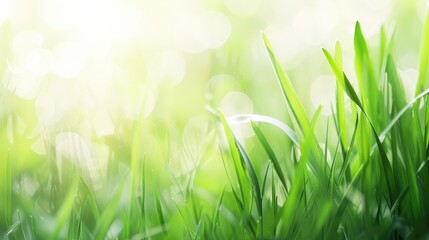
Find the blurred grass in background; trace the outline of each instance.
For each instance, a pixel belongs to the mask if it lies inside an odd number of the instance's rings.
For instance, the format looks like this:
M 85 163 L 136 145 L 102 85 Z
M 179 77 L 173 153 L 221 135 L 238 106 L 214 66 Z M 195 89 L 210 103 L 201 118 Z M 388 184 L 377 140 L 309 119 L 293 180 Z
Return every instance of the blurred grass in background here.
M 323 196 L 313 212 L 306 209 L 308 218 L 287 218 L 293 215 L 285 204 L 286 198 L 299 193 L 290 186 L 309 181 L 309 202 L 319 197 L 323 187 L 312 189 L 314 181 L 300 178 L 304 163 L 295 168 L 305 149 L 311 149 L 320 141 L 321 149 L 313 151 L 320 171 L 321 157 L 333 168 L 339 142 L 335 125 L 341 121 L 348 137 L 341 140 L 343 158 L 355 127 L 357 108 L 345 95 L 344 113 L 336 112 L 336 81 L 322 52 L 321 47 L 331 49 L 337 39 L 343 44 L 341 68 L 360 95 L 361 84 L 367 73 L 355 74 L 355 23 L 358 19 L 370 47 L 378 58 L 372 60 L 381 91 L 373 94 L 374 99 L 362 101 L 379 134 L 403 105 L 414 97 L 419 72 L 420 43 L 427 2 L 423 1 L 247 1 L 235 0 L 213 1 L 108 1 L 0 0 L 0 107 L 0 164 L 1 174 L 0 237 L 15 239 L 67 238 L 72 239 L 102 238 L 140 239 L 147 238 L 302 237 L 338 237 L 337 230 L 347 237 L 355 237 L 371 227 L 371 220 L 384 225 L 373 231 L 385 237 L 385 228 L 399 229 L 393 237 L 406 236 L 412 229 L 401 221 L 414 221 L 425 202 L 411 173 L 395 176 L 405 180 L 388 206 L 393 211 L 394 200 L 400 199 L 403 189 L 413 194 L 404 204 L 415 204 L 415 208 L 398 220 L 385 220 L 387 195 L 367 189 L 347 188 L 363 166 L 370 149 L 372 132 L 363 115 L 359 114 L 358 150 L 353 148 L 350 162 L 354 163 L 344 179 L 340 178 L 331 196 Z M 206 110 L 220 108 L 227 118 L 237 114 L 261 114 L 279 119 L 294 128 L 301 140 L 309 135 L 286 107 L 261 36 L 261 30 L 267 35 L 282 68 L 286 70 L 308 116 L 318 116 L 317 108 L 322 105 L 319 118 L 311 122 L 315 138 L 298 148 L 284 134 L 269 126 L 252 124 L 231 124 L 232 132 L 241 145 L 236 145 L 232 136 L 226 139 L 219 127 L 219 120 Z M 385 69 L 376 64 L 391 51 L 404 89 L 385 97 L 382 79 Z M 352 195 L 353 207 L 347 207 L 348 222 L 338 225 L 332 213 L 340 205 L 342 193 Z M 381 179 L 379 165 L 373 165 L 366 178 L 360 179 L 362 186 L 370 186 L 373 173 L 382 193 L 387 187 Z M 395 31 L 393 48 L 381 54 L 380 33 L 382 23 L 387 33 Z M 390 160 L 416 158 L 411 150 L 386 151 Z M 314 236 L 301 233 L 297 224 L 314 224 Z M 398 94 L 402 96 L 397 109 L 391 111 L 383 104 L 397 98 Z M 424 121 L 413 130 L 416 135 L 425 127 Z M 332 178 L 318 179 L 328 187 Z M 402 143 L 388 141 L 391 150 Z M 271 161 L 278 159 L 279 164 L 268 163 L 266 151 Z M 421 141 L 409 145 L 419 149 Z M 411 165 L 419 169 L 420 159 Z M 384 109 L 387 117 L 377 116 Z M 297 204 L 297 215 L 304 214 Z M 255 194 L 257 181 L 260 194 Z M 417 108 L 414 114 L 422 114 Z

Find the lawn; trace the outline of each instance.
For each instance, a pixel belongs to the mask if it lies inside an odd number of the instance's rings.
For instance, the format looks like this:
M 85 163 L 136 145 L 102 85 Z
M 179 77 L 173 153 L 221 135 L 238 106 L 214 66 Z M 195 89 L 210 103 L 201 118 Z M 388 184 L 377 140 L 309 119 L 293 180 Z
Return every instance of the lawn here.
M 412 1 L 416 5 L 395 2 L 385 25 L 378 25 L 377 19 L 362 15 L 366 8 L 359 8 L 351 3 L 346 7 L 335 1 L 318 5 L 311 1 L 298 7 L 286 1 L 285 5 L 275 2 L 265 5 L 259 1 L 209 1 L 202 5 L 192 3 L 197 10 L 187 10 L 180 4 L 169 1 L 162 3 L 76 1 L 56 3 L 49 0 L 31 3 L 27 6 L 16 4 L 12 15 L 0 13 L 0 239 L 429 239 L 429 15 L 418 8 L 421 1 Z M 302 9 L 294 15 L 295 25 L 286 25 L 291 21 L 278 6 Z M 347 18 L 339 13 L 340 5 L 344 11 L 355 9 L 364 20 Z M 379 4 L 370 11 L 382 11 L 388 4 Z M 191 6 L 191 1 L 185 1 L 184 6 Z

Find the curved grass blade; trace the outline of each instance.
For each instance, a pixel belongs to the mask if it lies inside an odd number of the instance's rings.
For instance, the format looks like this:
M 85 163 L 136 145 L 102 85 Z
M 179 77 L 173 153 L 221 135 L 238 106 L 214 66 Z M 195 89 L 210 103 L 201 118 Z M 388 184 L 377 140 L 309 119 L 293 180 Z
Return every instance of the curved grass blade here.
M 299 146 L 299 140 L 297 135 L 288 125 L 277 119 L 272 117 L 262 115 L 252 114 L 240 114 L 238 115 L 234 115 L 226 118 L 229 125 L 248 123 L 253 122 L 260 122 L 267 123 L 278 128 L 284 132 L 292 141 L 296 146 Z
M 245 165 L 242 158 L 240 157 L 240 153 L 237 146 L 234 136 L 221 110 L 218 108 L 218 115 L 221 121 L 227 139 L 230 152 L 232 158 L 235 171 L 240 191 L 241 195 L 241 201 L 240 201 L 243 205 L 243 209 L 247 209 L 247 202 L 248 198 L 247 193 L 250 193 L 248 185 L 246 181 L 246 175 L 244 171 Z
M 429 94 L 429 89 L 427 89 L 421 93 L 417 96 L 408 102 L 408 104 L 406 105 L 400 110 L 379 135 L 380 141 L 383 141 L 386 136 L 392 128 L 405 113 L 419 100 L 425 96 Z M 377 147 L 374 144 L 373 148 Z

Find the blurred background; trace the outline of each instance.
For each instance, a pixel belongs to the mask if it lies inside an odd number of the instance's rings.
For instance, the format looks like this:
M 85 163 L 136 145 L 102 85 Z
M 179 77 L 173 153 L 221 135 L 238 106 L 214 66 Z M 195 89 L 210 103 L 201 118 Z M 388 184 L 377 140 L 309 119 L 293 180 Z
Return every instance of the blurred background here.
M 106 174 L 107 163 L 113 149 L 122 162 L 124 170 L 129 164 L 129 151 L 137 122 L 142 124 L 143 132 L 139 146 L 148 157 L 152 167 L 166 170 L 164 162 L 168 162 L 171 170 L 179 175 L 188 171 L 205 155 L 206 171 L 213 176 L 223 176 L 223 167 L 218 160 L 209 162 L 217 151 L 217 138 L 210 133 L 214 126 L 207 107 L 222 109 L 226 116 L 243 113 L 252 113 L 268 115 L 289 123 L 285 105 L 261 37 L 262 30 L 268 36 L 281 63 L 291 78 L 310 116 L 322 104 L 322 116 L 329 116 L 335 95 L 335 81 L 321 51 L 322 47 L 332 50 L 337 39 L 342 42 L 344 57 L 344 68 L 353 82 L 355 77 L 353 73 L 354 63 L 353 36 L 355 21 L 360 21 L 364 33 L 372 46 L 378 45 L 380 28 L 383 23 L 389 32 L 396 28 L 394 51 L 401 76 L 411 96 L 416 82 L 419 41 L 428 1 L 422 0 L 345 0 L 306 0 L 300 1 L 278 0 L 265 1 L 259 0 L 165 0 L 159 1 L 125 0 L 0 0 L 0 14 L 1 98 L 0 159 L 13 158 L 13 171 L 16 175 L 33 169 L 47 159 L 55 159 L 61 169 L 61 159 L 72 159 L 73 165 L 88 173 L 87 177 L 95 186 Z M 239 139 L 252 149 L 252 130 L 243 124 L 233 129 Z M 200 185 L 221 189 L 225 185 L 206 181 Z M 281 149 L 287 140 L 277 142 L 274 149 Z M 29 183 L 29 190 L 38 188 Z M 270 134 L 280 134 L 274 129 Z

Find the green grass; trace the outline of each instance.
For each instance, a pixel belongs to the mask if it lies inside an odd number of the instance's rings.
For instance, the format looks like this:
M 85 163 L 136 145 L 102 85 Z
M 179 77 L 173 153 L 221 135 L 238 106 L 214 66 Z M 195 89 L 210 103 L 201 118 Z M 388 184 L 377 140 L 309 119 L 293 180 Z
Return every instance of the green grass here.
M 144 121 L 143 112 L 139 120 L 122 123 L 123 135 L 99 140 L 110 146 L 106 174 L 98 182 L 65 160 L 59 168 L 54 147 L 47 148 L 46 158 L 42 158 L 31 154 L 29 140 L 13 127 L 12 132 L 15 142 L 11 144 L 5 131 L 0 132 L 1 201 L 0 212 L 0 239 L 294 239 L 429 239 L 429 102 L 429 14 L 424 25 L 420 51 L 418 79 L 414 99 L 407 101 L 404 85 L 400 78 L 393 53 L 393 37 L 381 28 L 378 45 L 370 46 L 358 21 L 354 32 L 355 72 L 344 72 L 342 50 L 338 41 L 333 52 L 323 48 L 320 54 L 326 57 L 325 67 L 331 69 L 336 81 L 336 101 L 334 113 L 322 123 L 319 108 L 311 117 L 304 107 L 292 81 L 283 69 L 267 36 L 263 32 L 262 39 L 276 76 L 284 104 L 278 104 L 279 110 L 287 113 L 291 121 L 287 123 L 272 117 L 254 114 L 224 116 L 222 109 L 210 110 L 209 128 L 197 142 L 197 148 L 181 148 L 190 168 L 184 163 L 175 164 L 172 160 L 179 152 L 174 131 L 159 129 L 152 135 L 146 132 L 154 126 Z M 248 125 L 255 135 L 247 142 L 241 142 L 232 129 L 236 125 Z M 8 52 L 10 25 L 6 24 L 0 32 L 0 47 Z M 163 140 L 164 144 L 147 147 L 145 140 L 154 135 Z M 211 161 L 222 167 L 225 174 L 214 177 Z M 2 87 L 0 97 L 12 102 L 17 100 Z M 23 157 L 35 160 L 30 167 L 23 167 Z M 5 74 L 5 59 L 3 54 L 0 63 L 0 75 Z M 36 185 L 31 193 L 25 190 L 26 180 Z M 355 73 L 358 84 L 353 85 L 349 77 Z M 0 124 L 7 124 L 8 115 L 0 117 Z M 324 134 L 321 138 L 316 129 L 322 129 Z M 279 136 L 271 133 L 272 128 Z

